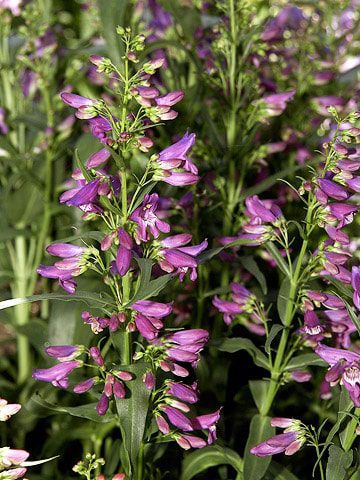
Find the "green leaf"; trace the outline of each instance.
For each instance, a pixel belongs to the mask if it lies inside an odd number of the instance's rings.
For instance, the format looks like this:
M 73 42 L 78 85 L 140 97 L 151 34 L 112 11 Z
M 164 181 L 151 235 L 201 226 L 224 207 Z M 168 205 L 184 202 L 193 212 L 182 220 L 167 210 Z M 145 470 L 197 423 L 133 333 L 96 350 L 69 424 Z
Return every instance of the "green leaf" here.
M 350 299 L 352 299 L 353 293 L 352 287 L 346 284 L 345 284 L 334 278 L 329 275 L 326 277 L 329 282 L 334 285 L 343 298 L 343 296 L 344 296 Z
M 250 430 L 245 449 L 244 460 L 244 479 L 249 480 L 261 480 L 265 474 L 271 461 L 271 456 L 261 458 L 251 454 L 250 449 L 275 434 L 275 428 L 270 426 L 270 417 L 266 417 L 259 415 L 255 415 L 252 419 L 250 426 Z
M 264 346 L 266 353 L 270 354 L 271 345 L 273 341 L 280 331 L 281 331 L 285 328 L 282 325 L 278 324 L 277 324 L 272 325 L 272 326 Z
M 48 293 L 44 294 L 34 295 L 26 297 L 11 299 L 0 302 L 0 310 L 10 308 L 18 305 L 35 302 L 43 300 L 81 301 L 91 306 L 98 305 L 105 307 L 111 306 L 115 307 L 112 298 L 108 295 L 104 293 L 98 294 L 94 293 L 77 291 L 75 294 L 70 295 L 54 293 Z
M 292 358 L 288 363 L 285 369 L 286 370 L 291 370 L 299 368 L 301 368 L 309 366 L 317 366 L 324 367 L 327 365 L 319 356 L 314 353 L 305 353 Z
M 130 24 L 129 18 L 131 14 L 132 10 L 131 2 L 128 0 L 105 0 L 107 1 L 99 0 L 97 1 L 103 33 L 107 45 L 108 53 L 113 61 L 119 66 L 122 62 L 121 58 L 124 53 L 124 47 L 120 37 L 116 32 L 116 28 L 118 25 L 126 27 Z
M 266 248 L 270 254 L 275 260 L 277 264 L 277 265 L 284 275 L 285 274 L 289 279 L 290 275 L 289 268 L 279 251 L 275 244 L 271 242 L 267 242 L 265 245 Z
M 345 388 L 341 386 L 341 392 L 339 402 L 337 421 L 331 429 L 326 439 L 321 452 L 317 461 L 314 466 L 313 471 L 313 476 L 316 469 L 317 465 L 319 461 L 323 456 L 327 449 L 331 444 L 334 437 L 339 430 L 344 420 L 348 417 L 347 413 L 351 411 L 354 406 L 352 401 L 350 398 L 349 394 Z
M 80 170 L 87 182 L 91 182 L 94 178 L 93 177 L 90 173 L 85 167 L 84 163 L 81 160 L 77 149 L 76 148 L 74 153 L 75 157 L 75 163 L 76 165 Z
M 250 390 L 252 394 L 255 403 L 259 411 L 261 411 L 261 408 L 266 398 L 269 386 L 269 381 L 265 380 L 250 380 L 249 383 Z
M 342 297 L 342 299 L 345 304 L 348 311 L 348 313 L 357 330 L 360 336 L 360 320 L 359 316 L 355 314 L 353 307 L 345 300 Z
M 331 445 L 329 451 L 329 457 L 326 470 L 326 480 L 344 480 L 347 473 L 347 470 L 350 466 L 353 460 L 353 454 L 352 450 L 346 452 L 341 448 L 335 445 Z
M 240 257 L 240 261 L 245 269 L 249 272 L 255 277 L 259 284 L 264 294 L 267 294 L 267 286 L 266 279 L 264 275 L 260 270 L 255 260 L 250 256 L 246 256 L 244 257 Z
M 230 465 L 236 470 L 239 475 L 237 478 L 242 479 L 242 473 L 243 463 L 241 457 L 234 451 L 229 448 L 214 445 L 216 446 L 209 446 L 197 451 L 195 451 L 187 455 L 184 460 L 180 480 L 190 480 L 200 473 L 203 472 L 212 467 L 225 464 Z
M 249 244 L 254 243 L 254 245 L 256 245 L 256 241 L 252 242 L 250 240 L 246 239 L 240 239 L 232 242 L 224 246 L 209 249 L 201 253 L 197 258 L 199 264 L 204 263 L 204 262 L 209 260 L 220 253 L 222 251 L 227 248 L 235 247 L 240 246 L 249 246 Z
M 299 480 L 298 478 L 285 467 L 273 461 L 272 461 L 268 470 L 266 478 L 269 480 Z
M 134 380 L 127 383 L 130 393 L 125 399 L 116 399 L 116 405 L 122 433 L 124 447 L 129 457 L 130 463 L 127 467 L 128 471 L 126 473 L 130 478 L 134 478 L 136 462 L 143 440 L 145 430 L 150 392 L 145 386 L 142 378 L 148 368 L 146 364 L 140 362 L 126 367 L 126 371 L 131 371 L 135 376 Z
M 282 281 L 278 295 L 277 302 L 277 308 L 278 312 L 281 322 L 285 325 L 286 320 L 286 316 L 287 304 L 289 300 L 290 288 L 290 282 L 288 278 L 284 278 L 284 280 Z
M 169 281 L 174 278 L 174 274 L 167 274 L 151 281 L 152 262 L 150 259 L 144 258 L 136 258 L 137 263 L 139 264 L 140 270 L 140 281 L 136 291 L 134 295 L 130 300 L 129 305 L 139 300 L 144 300 L 158 295 L 165 287 Z
M 64 406 L 53 404 L 49 402 L 44 399 L 37 393 L 32 396 L 31 401 L 36 404 L 50 411 L 57 413 L 66 413 L 76 417 L 84 418 L 98 423 L 107 423 L 116 420 L 116 416 L 108 411 L 105 416 L 100 416 L 97 414 L 96 407 L 97 403 L 96 402 L 74 407 Z
M 214 344 L 218 350 L 226 352 L 232 353 L 236 352 L 240 350 L 246 350 L 252 357 L 256 365 L 266 369 L 269 369 L 268 361 L 266 357 L 254 344 L 250 339 L 237 337 L 239 338 L 227 338 L 222 340 L 220 344 Z

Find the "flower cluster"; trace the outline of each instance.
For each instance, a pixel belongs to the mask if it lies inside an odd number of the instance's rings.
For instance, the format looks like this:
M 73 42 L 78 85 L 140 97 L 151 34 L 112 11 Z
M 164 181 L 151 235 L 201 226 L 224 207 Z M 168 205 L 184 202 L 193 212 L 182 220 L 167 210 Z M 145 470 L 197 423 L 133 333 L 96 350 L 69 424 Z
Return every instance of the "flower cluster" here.
M 38 273 L 47 278 L 57 278 L 61 286 L 69 293 L 75 293 L 75 278 L 90 269 L 98 275 L 107 291 L 109 303 L 100 315 L 87 310 L 82 313 L 84 323 L 90 325 L 92 332 L 102 337 L 98 344 L 107 337 L 104 349 L 74 345 L 52 346 L 46 348 L 46 353 L 60 362 L 56 365 L 46 369 L 38 369 L 33 372 L 34 379 L 49 382 L 60 388 L 69 388 L 69 374 L 81 367 L 97 368 L 97 374 L 75 384 L 72 390 L 78 394 L 91 391 L 98 399 L 96 410 L 101 417 L 110 409 L 111 399 L 122 399 L 133 394 L 126 391 L 125 382 L 143 382 L 142 388 L 152 392 L 148 415 L 156 418 L 160 432 L 169 440 L 175 440 L 184 448 L 200 448 L 215 440 L 220 411 L 207 415 L 188 417 L 184 415 L 198 399 L 196 386 L 168 379 L 171 374 L 183 378 L 189 376 L 189 366 L 196 367 L 200 353 L 209 338 L 209 332 L 201 329 L 167 332 L 164 320 L 173 312 L 173 302 L 165 303 L 147 299 L 155 294 L 142 293 L 153 284 L 160 285 L 153 290 L 160 291 L 161 284 L 177 277 L 182 283 L 188 275 L 190 283 L 197 280 L 198 255 L 205 250 L 208 244 L 206 239 L 196 245 L 191 244 L 194 235 L 177 229 L 172 235 L 167 212 L 171 205 L 150 189 L 160 180 L 172 186 L 186 186 L 196 184 L 199 180 L 198 169 L 188 154 L 195 143 L 195 134 L 187 132 L 174 143 L 146 160 L 142 177 L 138 178 L 132 170 L 131 158 L 136 148 L 145 153 L 153 146 L 153 128 L 161 121 L 174 119 L 178 114 L 171 108 L 185 96 L 182 90 L 161 94 L 162 86 L 154 74 L 163 66 L 163 60 L 156 59 L 141 64 L 136 54 L 144 49 L 144 38 L 140 35 L 132 37 L 130 30 L 119 27 L 118 32 L 125 44 L 125 70 L 120 70 L 108 59 L 94 55 L 89 59 L 97 68 L 97 73 L 107 76 L 112 95 L 99 99 L 84 97 L 71 92 L 69 88 L 61 94 L 62 101 L 76 110 L 76 117 L 88 122 L 91 133 L 102 143 L 102 147 L 84 162 L 77 157 L 77 167 L 60 198 L 60 202 L 80 209 L 83 220 L 101 222 L 100 235 L 95 237 L 101 246 L 80 246 L 64 243 L 51 244 L 47 249 L 48 254 L 63 257 L 52 266 L 39 266 Z M 111 346 L 109 336 L 116 332 L 124 341 L 121 350 L 121 362 L 113 360 L 118 353 Z M 142 362 L 145 373 L 140 379 L 132 373 L 131 362 Z M 203 430 L 208 431 L 208 442 L 188 433 Z M 129 73 L 136 64 L 135 73 Z
M 292 455 L 298 451 L 304 444 L 306 440 L 306 427 L 298 420 L 290 418 L 271 418 L 271 426 L 284 429 L 284 433 L 276 435 L 257 445 L 251 448 L 250 452 L 254 455 L 261 457 L 275 455 L 273 454 L 285 453 L 285 455 Z

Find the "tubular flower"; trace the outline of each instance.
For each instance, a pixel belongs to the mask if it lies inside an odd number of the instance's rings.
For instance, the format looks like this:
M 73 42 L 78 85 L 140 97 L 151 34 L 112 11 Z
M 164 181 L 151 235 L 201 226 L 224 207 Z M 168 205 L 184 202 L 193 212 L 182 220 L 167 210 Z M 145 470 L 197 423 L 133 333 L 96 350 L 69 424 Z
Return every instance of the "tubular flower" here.
M 131 307 L 135 313 L 133 313 L 135 324 L 141 335 L 148 340 L 152 340 L 156 338 L 163 327 L 163 323 L 161 319 L 169 315 L 172 311 L 172 304 L 166 304 L 145 300 L 135 302 Z
M 195 184 L 199 180 L 197 167 L 195 165 L 187 155 L 195 141 L 195 134 L 191 134 L 185 133 L 182 139 L 151 158 L 152 165 L 154 170 L 154 180 L 161 180 L 175 186 L 182 186 Z
M 198 245 L 192 246 L 185 246 L 192 240 L 192 235 L 188 234 L 178 234 L 159 241 L 158 244 L 159 246 L 157 256 L 160 268 L 168 273 L 175 272 L 179 277 L 181 282 L 184 278 L 186 274 L 190 269 L 190 280 L 195 281 L 197 277 L 197 270 L 196 272 L 197 262 L 196 257 L 208 247 L 207 239 Z
M 11 416 L 15 415 L 21 408 L 21 404 L 9 404 L 7 400 L 0 398 L 0 421 L 5 421 L 9 420 Z
M 268 456 L 281 453 L 285 453 L 285 455 L 292 455 L 298 451 L 302 447 L 306 440 L 306 436 L 304 427 L 299 420 L 286 418 L 273 418 L 271 421 L 271 425 L 285 429 L 284 433 L 271 437 L 265 441 L 250 449 L 251 454 L 261 457 Z
M 319 343 L 315 349 L 315 353 L 331 366 L 324 379 L 332 386 L 340 382 L 348 391 L 353 402 L 356 407 L 360 407 L 360 354 L 346 350 L 339 349 L 326 346 Z
M 51 382 L 55 386 L 59 388 L 68 388 L 68 375 L 74 370 L 82 366 L 84 362 L 77 360 L 73 360 L 71 361 L 66 361 L 49 368 L 45 369 L 37 369 L 33 371 L 32 377 L 37 380 L 47 382 Z
M 241 323 L 243 323 L 246 328 L 254 333 L 262 335 L 266 332 L 260 320 L 255 313 L 254 309 L 256 302 L 256 298 L 247 288 L 240 284 L 232 282 L 231 286 L 231 300 L 223 300 L 216 296 L 214 298 L 212 303 L 219 311 L 224 314 L 224 321 L 226 325 L 230 325 L 235 318 L 237 317 Z
M 37 270 L 37 273 L 42 276 L 48 278 L 58 279 L 60 286 L 66 291 L 71 294 L 75 292 L 77 284 L 74 278 L 87 270 L 89 264 L 88 262 L 91 257 L 97 250 L 93 247 L 87 248 L 64 243 L 48 245 L 47 252 L 51 255 L 62 257 L 62 260 L 55 262 L 55 264 L 51 266 L 40 265 Z
M 291 91 L 274 94 L 267 95 L 262 98 L 263 103 L 264 101 L 266 114 L 271 117 L 281 115 L 286 108 L 287 102 L 291 100 L 295 95 L 295 91 L 291 89 Z

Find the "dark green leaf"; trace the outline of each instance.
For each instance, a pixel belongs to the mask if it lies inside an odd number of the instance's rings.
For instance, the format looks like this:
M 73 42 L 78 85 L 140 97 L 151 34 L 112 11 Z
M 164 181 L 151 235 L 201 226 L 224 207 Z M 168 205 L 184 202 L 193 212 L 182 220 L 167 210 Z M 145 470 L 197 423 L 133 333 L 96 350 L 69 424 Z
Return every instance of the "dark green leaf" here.
M 174 278 L 174 274 L 167 274 L 151 281 L 152 261 L 149 259 L 136 258 L 137 263 L 138 262 L 140 269 L 140 281 L 136 291 L 129 303 L 129 305 L 139 300 L 144 300 L 150 298 L 159 294 L 167 284 L 170 280 Z
M 285 325 L 286 320 L 287 306 L 289 300 L 290 288 L 290 282 L 288 278 L 284 278 L 284 280 L 282 281 L 278 295 L 277 302 L 277 307 L 278 313 L 282 323 Z
M 108 295 L 103 293 L 99 294 L 94 293 L 77 291 L 75 294 L 71 295 L 60 294 L 54 293 L 50 293 L 35 295 L 27 297 L 11 299 L 0 302 L 0 310 L 13 307 L 18 305 L 35 302 L 43 300 L 51 300 L 74 301 L 81 301 L 91 306 L 97 305 L 106 307 L 109 306 L 115 306 L 112 299 Z
M 130 391 L 126 399 L 116 399 L 116 405 L 121 428 L 124 446 L 130 460 L 129 470 L 127 474 L 130 478 L 134 478 L 130 472 L 135 472 L 136 460 L 143 440 L 145 429 L 148 407 L 150 392 L 145 386 L 142 378 L 148 368 L 145 363 L 138 363 L 126 367 L 126 371 L 131 371 L 135 376 L 134 380 L 126 384 Z
M 275 428 L 270 426 L 270 417 L 265 417 L 257 414 L 252 419 L 250 426 L 250 430 L 245 449 L 244 462 L 244 479 L 249 480 L 261 480 L 265 474 L 271 461 L 271 456 L 260 458 L 250 453 L 250 449 L 275 434 Z
M 299 368 L 301 368 L 309 366 L 319 366 L 324 367 L 327 365 L 319 356 L 314 353 L 305 353 L 292 358 L 288 363 L 286 367 L 286 370 L 291 370 Z
M 214 445 L 216 446 L 209 446 L 197 451 L 195 451 L 187 455 L 184 460 L 180 480 L 190 480 L 200 473 L 205 471 L 209 468 L 225 464 L 230 465 L 239 473 L 238 480 L 242 479 L 242 471 L 243 463 L 241 457 L 234 451 L 229 448 Z
M 260 270 L 255 260 L 250 256 L 246 256 L 244 257 L 240 257 L 240 261 L 245 269 L 253 275 L 259 283 L 260 286 L 264 294 L 268 293 L 267 292 L 267 286 L 266 279 L 264 275 Z
M 282 273 L 289 277 L 290 275 L 288 266 L 285 261 L 275 244 L 271 242 L 267 242 L 265 245 L 266 248 L 272 257 L 273 257 Z
M 275 339 L 279 332 L 283 330 L 284 328 L 282 325 L 278 324 L 273 324 L 271 328 L 269 334 L 265 343 L 265 349 L 266 353 L 270 353 L 271 347 L 271 345 L 274 339 Z
M 116 416 L 108 411 L 106 415 L 102 416 L 99 416 L 96 411 L 96 402 L 84 405 L 73 407 L 64 406 L 53 404 L 49 402 L 42 398 L 39 394 L 35 394 L 32 398 L 32 402 L 33 402 L 50 411 L 57 413 L 66 413 L 76 417 L 81 417 L 95 422 L 102 423 L 107 423 L 116 420 Z
M 221 343 L 216 345 L 216 348 L 221 351 L 232 353 L 236 352 L 240 350 L 246 350 L 252 357 L 256 365 L 266 369 L 269 369 L 268 361 L 266 357 L 254 344 L 250 339 L 244 338 L 227 338 L 223 340 L 222 339 Z
M 265 380 L 251 380 L 253 381 L 249 381 L 249 386 L 255 403 L 259 411 L 261 411 L 262 406 L 266 398 L 267 393 L 269 385 L 269 381 Z
M 353 460 L 353 453 L 351 450 L 346 452 L 341 448 L 335 445 L 331 445 L 329 449 L 329 457 L 326 470 L 326 480 L 344 480 L 347 473 L 347 470 L 350 466 Z
M 82 161 L 79 156 L 78 150 L 76 148 L 75 151 L 75 163 L 76 165 L 80 170 L 87 182 L 91 182 L 93 180 L 93 176 L 90 173 L 85 167 L 84 163 Z
M 285 467 L 273 461 L 272 461 L 268 470 L 266 477 L 267 480 L 299 480 L 298 478 Z
M 350 299 L 352 299 L 353 293 L 351 286 L 341 282 L 338 280 L 328 275 L 327 278 L 328 281 L 335 286 L 338 291 L 341 295 L 342 297 L 344 296 Z

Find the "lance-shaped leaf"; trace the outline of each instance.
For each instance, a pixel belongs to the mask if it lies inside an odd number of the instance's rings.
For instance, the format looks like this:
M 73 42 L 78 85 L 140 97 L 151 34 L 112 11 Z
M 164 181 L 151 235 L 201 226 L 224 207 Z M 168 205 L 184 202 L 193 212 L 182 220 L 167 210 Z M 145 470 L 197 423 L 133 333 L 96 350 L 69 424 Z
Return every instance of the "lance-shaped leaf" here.
M 136 461 L 144 438 L 149 401 L 150 391 L 144 386 L 143 377 L 148 367 L 145 363 L 141 362 L 126 367 L 126 370 L 134 373 L 134 379 L 126 384 L 129 390 L 125 399 L 116 399 L 116 406 L 122 434 L 123 442 L 123 459 L 128 455 L 129 462 L 124 466 L 127 471 L 126 473 L 129 478 L 134 478 L 136 467 Z
M 241 457 L 232 449 L 215 445 L 217 446 L 209 446 L 197 451 L 195 451 L 187 455 L 184 460 L 180 480 L 190 480 L 198 474 L 205 471 L 209 468 L 224 464 L 231 465 L 236 471 L 238 473 L 237 480 L 243 479 L 242 473 L 243 469 L 243 463 Z
M 275 428 L 270 426 L 270 417 L 266 417 L 259 415 L 255 415 L 252 419 L 250 426 L 250 430 L 245 449 L 244 460 L 244 479 L 249 480 L 261 480 L 265 474 L 271 461 L 271 456 L 261 458 L 251 454 L 250 449 L 275 434 Z
M 227 338 L 217 344 L 214 341 L 214 345 L 221 351 L 232 353 L 242 350 L 246 350 L 252 357 L 255 364 L 265 369 L 269 369 L 268 361 L 266 357 L 255 345 L 250 339 L 244 338 Z

